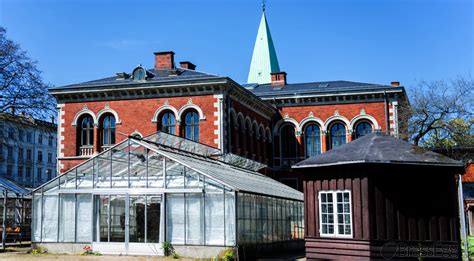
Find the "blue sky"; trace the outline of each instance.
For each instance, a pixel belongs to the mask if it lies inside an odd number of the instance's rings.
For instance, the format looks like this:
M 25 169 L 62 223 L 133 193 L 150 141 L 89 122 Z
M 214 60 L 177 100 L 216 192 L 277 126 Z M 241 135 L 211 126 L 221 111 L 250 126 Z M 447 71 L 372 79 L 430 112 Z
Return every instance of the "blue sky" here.
M 8 37 L 21 45 L 31 57 L 37 60 L 47 82 L 57 86 L 110 76 L 122 71 L 130 72 L 137 64 L 153 67 L 153 51 L 174 50 L 177 61 L 189 60 L 196 64 L 198 70 L 229 76 L 242 84 L 246 81 L 254 43 L 261 14 L 261 2 L 257 0 L 216 0 L 212 1 L 184 0 L 179 1 L 63 0 L 0 0 L 0 25 L 6 27 Z M 315 0 L 299 1 L 268 0 L 266 12 L 281 68 L 288 73 L 288 82 L 301 82 L 331 80 L 348 80 L 387 84 L 396 79 L 409 88 L 420 80 L 445 80 L 460 76 L 474 76 L 473 36 L 474 12 L 472 1 L 450 0 L 439 1 L 433 0 Z

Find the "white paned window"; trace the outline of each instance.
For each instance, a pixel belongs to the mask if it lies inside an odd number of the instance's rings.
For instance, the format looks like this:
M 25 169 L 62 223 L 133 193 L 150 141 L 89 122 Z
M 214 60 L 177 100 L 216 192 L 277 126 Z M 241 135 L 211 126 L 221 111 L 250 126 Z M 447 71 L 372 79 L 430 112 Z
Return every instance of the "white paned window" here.
M 351 238 L 352 236 L 351 202 L 351 196 L 350 191 L 346 190 L 342 191 L 319 191 L 319 222 L 320 234 L 321 236 L 340 237 L 346 237 Z

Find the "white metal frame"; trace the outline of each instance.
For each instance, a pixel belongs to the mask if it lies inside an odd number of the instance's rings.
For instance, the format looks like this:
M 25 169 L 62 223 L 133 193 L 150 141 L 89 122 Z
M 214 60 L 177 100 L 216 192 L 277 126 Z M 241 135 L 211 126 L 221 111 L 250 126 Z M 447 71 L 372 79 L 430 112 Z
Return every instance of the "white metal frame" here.
M 348 238 L 353 238 L 353 220 L 352 215 L 353 211 L 352 204 L 351 191 L 349 190 L 321 190 L 318 194 L 319 217 L 319 232 L 321 237 L 325 237 Z M 351 233 L 346 235 L 347 234 L 339 234 L 337 231 L 338 227 L 338 223 L 337 214 L 338 216 L 337 207 L 337 193 L 344 193 L 346 192 L 350 193 L 349 194 L 349 199 L 350 211 L 349 216 L 350 220 L 349 224 L 351 229 L 350 230 Z M 322 213 L 321 208 L 322 210 L 321 201 L 321 196 L 323 193 L 328 194 L 332 194 L 333 196 L 333 213 L 332 213 L 334 217 L 333 221 L 334 227 L 334 232 L 330 234 L 328 233 L 322 233 Z

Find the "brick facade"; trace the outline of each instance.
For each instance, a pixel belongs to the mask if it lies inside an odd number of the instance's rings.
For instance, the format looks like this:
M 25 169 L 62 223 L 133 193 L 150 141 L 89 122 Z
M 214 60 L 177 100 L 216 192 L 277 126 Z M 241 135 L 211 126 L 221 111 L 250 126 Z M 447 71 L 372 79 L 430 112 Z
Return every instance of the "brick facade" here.
M 372 131 L 376 130 L 389 132 L 397 136 L 400 130 L 398 110 L 400 98 L 404 98 L 404 91 L 397 87 L 385 86 L 369 91 L 356 89 L 348 93 L 332 93 L 308 95 L 300 97 L 296 95 L 284 97 L 278 93 L 287 89 L 285 73 L 275 73 L 271 76 L 284 84 L 271 86 L 270 92 L 276 92 L 274 97 L 262 97 L 236 83 L 229 78 L 208 75 L 206 81 L 201 81 L 201 77 L 192 78 L 195 65 L 189 62 L 181 62 L 190 65 L 183 68 L 174 68 L 174 52 L 155 52 L 155 71 L 147 72 L 147 78 L 156 75 L 170 81 L 169 85 L 158 82 L 153 85 L 145 79 L 133 80 L 134 74 L 119 73 L 112 83 L 113 88 L 97 86 L 93 93 L 90 88 L 82 89 L 79 95 L 67 88 L 53 94 L 58 98 L 59 134 L 59 166 L 61 174 L 106 148 L 100 144 L 101 122 L 106 115 L 111 115 L 115 120 L 116 144 L 131 135 L 145 136 L 156 132 L 161 121 L 161 117 L 165 111 L 172 113 L 176 120 L 176 135 L 183 136 L 183 114 L 193 109 L 199 116 L 199 142 L 220 149 L 225 153 L 230 152 L 268 165 L 262 172 L 289 184 L 300 183 L 298 174 L 290 169 L 291 165 L 307 157 L 305 141 L 305 128 L 312 122 L 320 129 L 318 150 L 322 153 L 329 149 L 331 126 L 337 122 L 341 123 L 345 130 L 344 142 L 352 142 L 357 124 L 361 122 L 368 123 Z M 93 145 L 79 146 L 79 122 L 85 114 L 93 117 Z M 287 139 L 293 140 L 296 147 L 293 158 L 285 158 Z M 293 137 L 282 137 L 282 128 L 290 126 Z M 120 86 L 125 82 L 125 88 Z

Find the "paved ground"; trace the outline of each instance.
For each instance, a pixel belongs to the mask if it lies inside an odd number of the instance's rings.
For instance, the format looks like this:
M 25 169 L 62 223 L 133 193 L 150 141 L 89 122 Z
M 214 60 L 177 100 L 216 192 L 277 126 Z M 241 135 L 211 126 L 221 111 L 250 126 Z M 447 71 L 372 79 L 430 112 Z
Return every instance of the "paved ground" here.
M 141 261 L 163 261 L 178 260 L 168 257 L 139 256 L 113 256 L 109 255 L 99 256 L 82 256 L 78 255 L 58 254 L 43 254 L 33 255 L 29 253 L 31 247 L 7 247 L 6 252 L 0 252 L 0 260 L 28 260 L 64 260 L 93 261 L 95 260 L 118 261 L 134 260 Z M 278 260 L 287 261 L 294 261 L 292 260 L 302 261 L 307 260 L 300 256 L 288 255 L 286 256 L 276 256 L 264 259 L 259 259 L 259 261 L 274 261 Z M 211 260 L 209 259 L 201 259 L 182 258 L 178 259 L 184 261 L 191 260 Z

